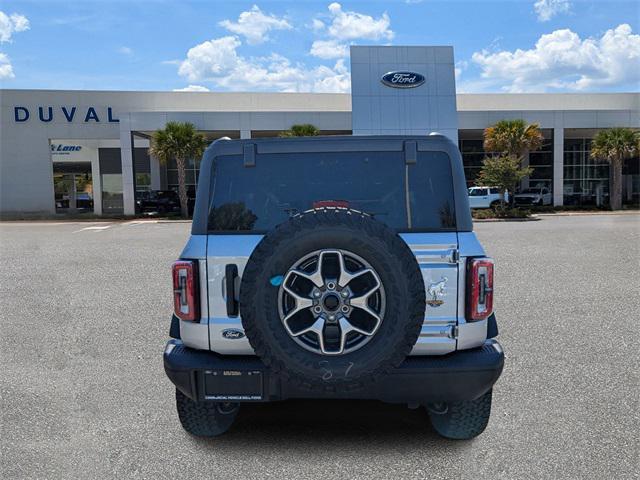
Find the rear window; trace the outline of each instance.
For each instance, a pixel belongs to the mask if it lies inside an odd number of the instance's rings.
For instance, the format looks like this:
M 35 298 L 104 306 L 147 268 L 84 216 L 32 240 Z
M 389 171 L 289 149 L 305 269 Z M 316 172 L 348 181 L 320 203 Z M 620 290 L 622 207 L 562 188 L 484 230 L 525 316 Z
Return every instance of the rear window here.
M 325 206 L 347 207 L 365 212 L 398 231 L 441 230 L 454 230 L 455 226 L 452 174 L 448 156 L 441 152 L 418 152 L 418 163 L 406 165 L 403 152 L 324 152 L 312 153 L 258 154 L 255 167 L 244 167 L 242 155 L 217 157 L 213 170 L 211 201 L 209 212 L 209 232 L 253 231 L 260 234 L 272 229 L 292 216 L 310 209 Z

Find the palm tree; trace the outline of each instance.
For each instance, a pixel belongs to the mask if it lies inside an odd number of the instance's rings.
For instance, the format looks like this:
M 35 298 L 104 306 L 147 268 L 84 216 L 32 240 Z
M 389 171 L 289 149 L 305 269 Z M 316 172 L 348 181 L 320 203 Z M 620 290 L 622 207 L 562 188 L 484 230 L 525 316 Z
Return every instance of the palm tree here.
M 195 127 L 192 123 L 174 122 L 167 122 L 164 129 L 158 130 L 153 133 L 149 150 L 149 154 L 156 157 L 163 164 L 167 164 L 170 160 L 175 159 L 177 165 L 178 175 L 178 190 L 182 217 L 188 217 L 188 201 L 186 185 L 186 173 L 185 169 L 187 160 L 201 157 L 207 145 L 206 138 L 201 134 L 197 132 Z
M 297 125 L 292 125 L 290 129 L 282 132 L 278 135 L 281 137 L 293 137 L 316 136 L 320 134 L 318 128 L 311 124 L 295 124 Z
M 484 130 L 484 150 L 487 152 L 494 152 L 501 156 L 506 155 L 519 158 L 521 160 L 530 152 L 539 149 L 542 145 L 544 138 L 537 123 L 528 124 L 523 120 L 517 119 L 515 120 L 503 120 L 499 121 L 494 125 Z
M 625 160 L 633 158 L 640 154 L 640 134 L 627 128 L 614 128 L 600 131 L 592 141 L 591 146 L 590 157 L 594 159 L 606 160 L 610 164 L 612 185 L 612 191 L 610 195 L 610 205 L 613 210 L 621 209 L 622 203 L 622 167 Z

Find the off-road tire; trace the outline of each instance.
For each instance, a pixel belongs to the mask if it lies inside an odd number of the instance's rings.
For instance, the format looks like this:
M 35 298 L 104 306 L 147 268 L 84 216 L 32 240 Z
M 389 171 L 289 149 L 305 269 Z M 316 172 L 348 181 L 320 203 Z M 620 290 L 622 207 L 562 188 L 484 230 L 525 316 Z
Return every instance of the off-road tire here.
M 431 407 L 427 407 L 432 425 L 438 434 L 448 439 L 463 440 L 474 438 L 483 432 L 488 424 L 490 416 L 492 399 L 492 390 L 490 390 L 477 399 L 469 401 L 453 402 L 448 404 Z
M 227 405 L 222 405 L 218 402 L 207 401 L 201 402 L 195 402 L 182 393 L 180 390 L 176 389 L 176 406 L 180 422 L 185 430 L 192 435 L 204 437 L 214 437 L 222 434 L 229 430 L 233 423 L 239 410 L 239 406 L 231 407 Z
M 243 273 L 240 291 L 240 312 L 244 329 L 250 343 L 256 353 L 272 372 L 308 391 L 352 391 L 370 383 L 400 364 L 410 352 L 416 342 L 424 319 L 425 307 L 425 292 L 423 279 L 415 257 L 405 242 L 385 224 L 354 210 L 326 208 L 313 210 L 292 218 L 264 236 L 250 257 Z M 269 280 L 285 273 L 298 260 L 308 254 L 323 249 L 344 249 L 358 255 L 369 263 L 379 276 L 386 294 L 386 306 L 383 320 L 374 336 L 358 350 L 340 355 L 324 355 L 307 350 L 299 345 L 286 331 L 278 314 L 278 288 Z

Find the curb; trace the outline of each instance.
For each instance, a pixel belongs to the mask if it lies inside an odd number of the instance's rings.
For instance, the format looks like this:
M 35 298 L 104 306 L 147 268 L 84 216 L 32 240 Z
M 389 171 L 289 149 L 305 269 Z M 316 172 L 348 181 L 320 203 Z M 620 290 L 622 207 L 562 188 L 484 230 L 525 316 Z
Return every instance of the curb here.
M 537 213 L 533 215 L 543 217 L 544 216 L 546 217 L 561 216 L 577 216 L 600 215 L 615 215 L 619 216 L 632 215 L 640 215 L 640 210 L 634 210 L 632 211 L 625 211 L 585 212 L 565 212 L 543 213 Z
M 541 219 L 534 216 L 530 217 L 522 218 L 498 218 L 476 219 L 472 219 L 474 223 L 486 223 L 509 222 L 521 222 L 540 221 Z

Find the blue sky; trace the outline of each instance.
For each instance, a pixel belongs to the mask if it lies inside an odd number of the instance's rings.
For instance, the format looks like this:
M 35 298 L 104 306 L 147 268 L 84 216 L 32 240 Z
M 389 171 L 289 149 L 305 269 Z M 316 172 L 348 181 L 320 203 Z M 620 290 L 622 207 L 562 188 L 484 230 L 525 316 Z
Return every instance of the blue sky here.
M 349 90 L 348 45 L 388 44 L 395 45 L 454 45 L 458 90 L 468 92 L 582 92 L 639 91 L 640 81 L 640 3 L 632 1 L 520 0 L 494 2 L 417 0 L 320 2 L 312 1 L 202 1 L 178 2 L 165 0 L 125 1 L 3 1 L 0 5 L 0 83 L 3 88 L 137 90 L 286 91 L 342 92 Z

